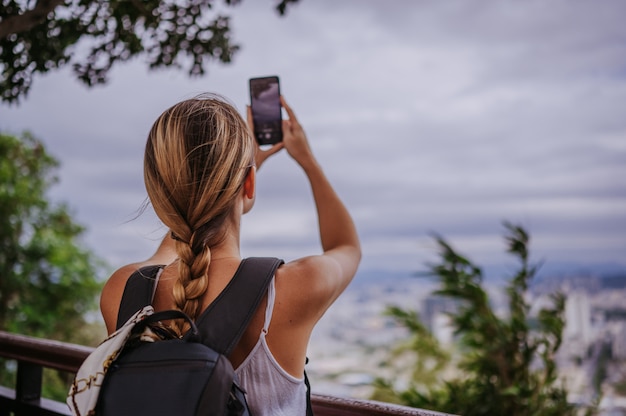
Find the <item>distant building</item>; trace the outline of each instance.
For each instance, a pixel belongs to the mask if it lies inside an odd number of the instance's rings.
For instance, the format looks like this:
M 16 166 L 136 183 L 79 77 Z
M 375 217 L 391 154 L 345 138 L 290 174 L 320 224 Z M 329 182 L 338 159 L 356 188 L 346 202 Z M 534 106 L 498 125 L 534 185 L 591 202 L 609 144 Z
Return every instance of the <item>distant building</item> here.
M 588 295 L 582 291 L 575 291 L 568 294 L 565 306 L 565 318 L 566 320 L 563 335 L 565 345 L 569 344 L 575 346 L 580 353 L 584 353 L 593 340 L 591 321 L 591 307 Z M 570 351 L 574 353 L 577 351 Z
M 436 339 L 443 345 L 451 345 L 454 340 L 454 328 L 453 328 L 450 316 L 446 313 L 436 313 L 433 317 L 432 327 L 431 332 Z
M 456 301 L 447 297 L 437 296 L 429 296 L 424 301 L 422 308 L 422 317 L 423 321 L 432 334 L 441 344 L 448 345 L 453 342 L 453 330 L 449 314 L 454 312 L 458 309 L 458 305 Z
M 612 352 L 613 358 L 620 359 L 626 359 L 626 322 L 620 321 L 622 322 L 615 322 L 610 325 L 612 340 Z

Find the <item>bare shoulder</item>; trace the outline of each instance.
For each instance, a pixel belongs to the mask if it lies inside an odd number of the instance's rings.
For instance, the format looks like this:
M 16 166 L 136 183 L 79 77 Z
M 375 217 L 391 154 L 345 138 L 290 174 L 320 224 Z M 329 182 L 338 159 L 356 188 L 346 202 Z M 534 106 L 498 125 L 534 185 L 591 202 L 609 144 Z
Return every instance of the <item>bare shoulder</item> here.
M 304 320 L 313 323 L 317 321 L 344 290 L 352 279 L 354 272 L 343 268 L 341 262 L 330 256 L 321 255 L 306 257 L 287 263 L 278 269 L 276 273 L 277 299 L 286 307 L 291 310 L 293 319 L 299 316 Z
M 321 279 L 323 280 L 325 276 L 337 274 L 340 272 L 338 263 L 328 256 L 318 255 L 305 257 L 289 262 L 280 267 L 277 272 L 277 276 L 281 279 L 287 279 L 291 282 L 300 284 L 306 282 L 310 284 L 317 282 Z
M 167 233 L 160 243 L 154 254 L 148 259 L 144 261 L 129 264 L 121 267 L 114 272 L 106 282 L 101 295 L 100 302 L 100 309 L 106 325 L 108 333 L 112 333 L 115 329 L 120 302 L 127 282 L 130 276 L 136 271 L 145 266 L 156 265 L 166 265 L 172 263 L 177 257 L 174 240 Z
M 127 282 L 130 275 L 136 271 L 140 267 L 141 263 L 136 263 L 132 264 L 126 265 L 116 270 L 109 278 L 105 284 L 102 291 L 100 301 L 100 308 L 109 334 L 114 331 L 117 321 L 117 316 L 121 299 Z

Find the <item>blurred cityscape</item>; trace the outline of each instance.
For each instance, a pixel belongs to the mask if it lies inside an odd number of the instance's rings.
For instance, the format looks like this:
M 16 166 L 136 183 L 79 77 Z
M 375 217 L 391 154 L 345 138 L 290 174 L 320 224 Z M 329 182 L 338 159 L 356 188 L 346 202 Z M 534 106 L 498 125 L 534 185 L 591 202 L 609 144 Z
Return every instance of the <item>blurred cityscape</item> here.
M 431 295 L 437 282 L 400 273 L 370 273 L 366 276 L 359 276 L 321 320 L 313 334 L 309 351 L 310 361 L 306 368 L 315 393 L 368 399 L 373 390 L 372 383 L 376 376 L 389 377 L 401 386 L 404 374 L 388 374 L 389 370 L 380 366 L 387 361 L 394 346 L 407 337 L 407 331 L 383 314 L 386 307 L 392 305 L 415 310 L 420 314 L 423 322 L 444 346 L 451 347 L 454 338 L 446 312 L 455 306 L 449 300 Z M 527 294 L 532 316 L 544 306 L 551 305 L 550 294 L 559 291 L 566 295 L 565 317 L 566 321 L 562 343 L 557 358 L 558 372 L 569 393 L 569 402 L 585 405 L 600 397 L 599 414 L 605 416 L 626 416 L 626 271 L 618 269 L 611 272 L 575 272 L 547 274 L 536 278 Z M 495 310 L 505 314 L 507 298 L 503 289 L 506 282 L 487 282 L 486 286 Z

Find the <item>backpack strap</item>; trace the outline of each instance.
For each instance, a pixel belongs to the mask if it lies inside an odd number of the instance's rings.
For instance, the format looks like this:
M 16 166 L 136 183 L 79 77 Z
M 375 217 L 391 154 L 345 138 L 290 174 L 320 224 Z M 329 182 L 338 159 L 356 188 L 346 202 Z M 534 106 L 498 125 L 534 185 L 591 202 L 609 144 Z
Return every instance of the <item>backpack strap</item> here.
M 216 351 L 228 356 L 239 341 L 264 296 L 277 268 L 285 262 L 276 258 L 251 257 L 242 260 L 236 273 L 227 286 L 199 317 L 196 322 L 203 343 L 209 345 Z
M 156 288 L 155 284 L 158 280 L 159 272 L 164 266 L 162 265 L 144 266 L 130 275 L 125 286 L 120 305 L 117 319 L 116 330 L 123 326 L 125 322 L 139 310 L 146 306 L 151 304 L 154 296 L 154 292 Z
M 196 320 L 202 342 L 217 351 L 228 356 L 243 334 L 266 292 L 268 286 L 276 270 L 284 261 L 275 258 L 251 257 L 242 260 L 234 276 L 224 290 L 218 296 Z M 164 266 L 161 265 L 143 267 L 132 274 L 127 281 L 120 304 L 117 322 L 117 328 L 121 327 L 130 317 L 140 309 L 152 303 L 159 272 Z

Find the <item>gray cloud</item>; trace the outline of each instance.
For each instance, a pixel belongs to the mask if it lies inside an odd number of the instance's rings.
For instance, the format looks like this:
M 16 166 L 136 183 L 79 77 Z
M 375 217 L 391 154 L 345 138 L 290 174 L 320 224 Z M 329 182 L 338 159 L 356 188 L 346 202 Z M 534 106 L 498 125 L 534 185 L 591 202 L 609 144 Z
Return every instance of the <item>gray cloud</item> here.
M 206 78 L 192 79 L 174 71 L 147 73 L 139 60 L 115 69 L 108 86 L 85 90 L 65 70 L 37 79 L 27 100 L 17 108 L 0 105 L 0 129 L 12 131 L 31 129 L 62 162 L 61 179 L 52 196 L 71 204 L 79 221 L 88 227 L 87 243 L 115 266 L 147 256 L 165 231 L 150 211 L 133 220 L 145 196 L 141 164 L 146 133 L 157 115 L 175 102 L 206 90 L 228 96 L 242 112 L 248 100 L 247 77 L 279 74 L 284 93 L 306 128 L 316 155 L 353 213 L 362 237 L 365 255 L 363 269 L 417 270 L 434 252 L 431 232 L 441 233 L 467 254 L 490 265 L 504 262 L 501 221 L 508 218 L 530 229 L 538 256 L 558 262 L 626 262 L 626 121 L 623 116 L 626 100 L 626 32 L 622 20 L 626 7 L 623 2 L 531 1 L 521 3 L 459 2 L 302 1 L 280 20 L 269 6 L 247 1 L 232 10 L 236 36 L 244 47 L 231 66 L 212 66 Z M 279 255 L 289 259 L 319 251 L 314 209 L 306 179 L 286 154 L 279 154 L 260 170 L 256 210 L 245 217 L 242 247 L 245 255 Z

